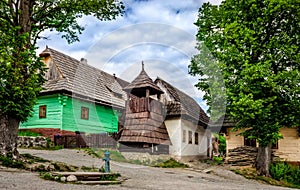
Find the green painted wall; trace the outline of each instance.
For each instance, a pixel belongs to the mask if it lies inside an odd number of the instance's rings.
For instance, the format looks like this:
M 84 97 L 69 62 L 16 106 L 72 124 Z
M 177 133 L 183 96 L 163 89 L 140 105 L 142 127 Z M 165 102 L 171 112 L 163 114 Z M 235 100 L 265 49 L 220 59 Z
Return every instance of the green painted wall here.
M 59 130 L 62 126 L 62 106 L 58 98 L 58 94 L 54 94 L 56 95 L 51 95 L 39 97 L 38 102 L 38 104 L 34 106 L 33 111 L 33 116 L 29 118 L 28 117 L 28 121 L 20 124 L 20 129 L 41 128 L 59 128 Z M 39 118 L 39 106 L 42 106 L 40 105 L 45 105 L 47 106 L 46 113 L 46 118 Z
M 115 113 L 111 108 L 98 105 L 73 98 L 69 97 L 66 102 L 66 104 L 63 108 L 63 116 L 64 116 L 62 121 L 64 130 L 73 131 L 77 131 L 89 133 L 113 132 L 118 132 L 118 117 Z M 89 108 L 89 120 L 81 119 L 81 118 L 81 106 Z
M 57 95 L 39 97 L 38 104 L 34 108 L 33 117 L 29 118 L 27 122 L 21 124 L 19 129 L 42 128 L 59 128 L 63 130 L 72 131 L 77 131 L 89 133 L 117 132 L 118 132 L 118 113 L 110 108 L 104 106 L 98 105 L 66 96 L 63 96 L 59 94 L 55 94 Z M 47 118 L 39 118 L 39 105 L 47 105 Z M 89 108 L 89 120 L 81 119 L 81 118 L 81 106 Z

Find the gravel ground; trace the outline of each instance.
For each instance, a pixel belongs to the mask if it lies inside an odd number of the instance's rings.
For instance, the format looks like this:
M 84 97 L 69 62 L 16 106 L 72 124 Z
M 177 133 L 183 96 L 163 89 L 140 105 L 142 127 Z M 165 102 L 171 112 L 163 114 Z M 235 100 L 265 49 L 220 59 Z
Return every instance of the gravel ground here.
M 221 167 L 212 167 L 201 164 L 196 164 L 193 169 L 166 169 L 147 167 L 138 165 L 123 163 L 112 162 L 111 163 L 111 170 L 114 172 L 119 172 L 126 181 L 120 185 L 98 186 L 94 186 L 67 184 L 44 180 L 38 177 L 38 173 L 34 173 L 11 169 L 6 169 L 0 168 L 0 189 L 19 190 L 36 190 L 40 189 L 47 190 L 57 189 L 62 190 L 75 189 L 73 190 L 90 189 L 127 189 L 135 189 L 156 190 L 160 189 L 165 190 L 173 189 L 180 190 L 185 190 L 189 189 L 193 190 L 204 189 L 208 190 L 213 189 L 219 189 L 230 190 L 234 189 L 238 190 L 245 189 L 275 190 L 288 188 L 277 187 L 259 183 L 255 181 L 248 180 Z M 20 153 L 27 153 L 50 160 L 62 162 L 77 166 L 100 167 L 104 164 L 102 160 L 88 155 L 83 151 L 67 149 L 52 151 L 39 150 L 23 149 L 19 149 Z M 204 171 L 213 171 L 208 174 Z

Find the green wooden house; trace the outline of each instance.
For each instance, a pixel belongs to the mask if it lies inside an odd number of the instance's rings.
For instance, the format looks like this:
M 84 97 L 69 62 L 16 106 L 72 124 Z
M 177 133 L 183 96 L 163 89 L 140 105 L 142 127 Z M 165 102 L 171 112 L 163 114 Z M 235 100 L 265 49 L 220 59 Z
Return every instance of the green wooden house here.
M 73 133 L 77 131 L 92 134 L 118 132 L 118 119 L 125 106 L 126 94 L 121 88 L 129 83 L 87 64 L 86 59 L 77 60 L 69 56 L 55 50 L 47 47 L 40 55 L 48 69 L 45 77 L 46 81 L 44 85 L 44 89 L 41 93 L 38 99 L 38 103 L 34 107 L 33 115 L 25 122 L 20 124 L 20 129 L 34 129 L 46 133 L 46 137 L 59 133 L 61 134 L 69 132 Z

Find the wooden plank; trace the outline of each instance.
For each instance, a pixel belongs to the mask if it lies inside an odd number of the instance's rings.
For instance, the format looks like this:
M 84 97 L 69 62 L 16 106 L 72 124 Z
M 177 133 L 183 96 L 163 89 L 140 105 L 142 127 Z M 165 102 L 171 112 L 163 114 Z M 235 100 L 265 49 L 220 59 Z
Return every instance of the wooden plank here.
M 111 174 L 99 172 L 53 172 L 52 175 L 55 176 L 59 175 L 63 176 L 67 176 L 72 175 L 86 177 L 86 176 L 97 177 L 106 176 L 111 175 Z
M 148 118 L 149 116 L 149 112 L 141 112 L 139 113 L 130 113 L 128 114 L 127 112 L 126 116 L 126 119 L 130 119 L 143 118 Z

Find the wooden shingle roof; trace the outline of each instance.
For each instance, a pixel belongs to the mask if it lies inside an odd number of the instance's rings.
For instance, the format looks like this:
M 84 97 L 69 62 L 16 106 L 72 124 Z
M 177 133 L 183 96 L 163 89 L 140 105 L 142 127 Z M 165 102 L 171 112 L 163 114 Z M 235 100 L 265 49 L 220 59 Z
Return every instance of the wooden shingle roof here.
M 125 91 L 134 95 L 140 96 L 138 95 L 144 96 L 144 94 L 143 92 L 147 89 L 151 90 L 150 91 L 150 95 L 161 94 L 163 93 L 159 87 L 155 84 L 145 71 L 144 69 L 144 65 L 142 62 L 142 69 L 139 75 L 128 85 L 124 88 L 122 89 Z
M 224 114 L 226 115 L 223 115 L 215 121 L 210 121 L 209 124 L 210 127 L 218 128 L 227 127 L 234 127 L 237 123 L 232 121 L 228 116 L 229 115 Z
M 47 80 L 43 86 L 44 90 L 40 93 L 48 93 L 56 91 L 65 91 L 71 93 L 75 95 L 86 97 L 90 99 L 104 104 L 118 107 L 123 108 L 125 107 L 126 93 L 122 89 L 120 82 L 121 81 L 123 85 L 127 83 L 126 81 L 117 78 L 103 71 L 89 65 L 83 61 L 80 61 L 62 53 L 53 49 L 47 47 L 40 55 L 40 56 L 44 57 L 46 64 L 50 67 L 47 76 L 48 76 Z M 54 74 L 51 73 L 58 73 L 53 78 Z
M 128 101 L 126 107 L 126 117 L 124 126 L 121 137 L 119 142 L 124 143 L 139 143 L 162 144 L 170 144 L 170 140 L 164 121 L 164 112 L 162 103 L 156 100 L 149 98 L 144 97 L 142 98 L 134 98 Z
M 175 116 L 184 115 L 189 117 L 196 121 L 197 121 L 202 124 L 207 125 L 209 121 L 209 117 L 207 115 L 195 100 L 191 97 L 162 79 L 161 78 L 157 78 L 154 83 L 161 85 L 164 90 L 165 88 L 167 94 L 171 97 L 172 101 L 170 101 L 166 102 L 167 116 Z
M 208 125 L 209 128 L 214 132 L 226 132 L 226 128 L 230 128 L 234 127 L 237 123 L 238 122 L 233 122 L 228 116 L 228 115 L 224 114 L 226 115 L 223 115 L 218 119 L 215 121 L 210 121 Z

